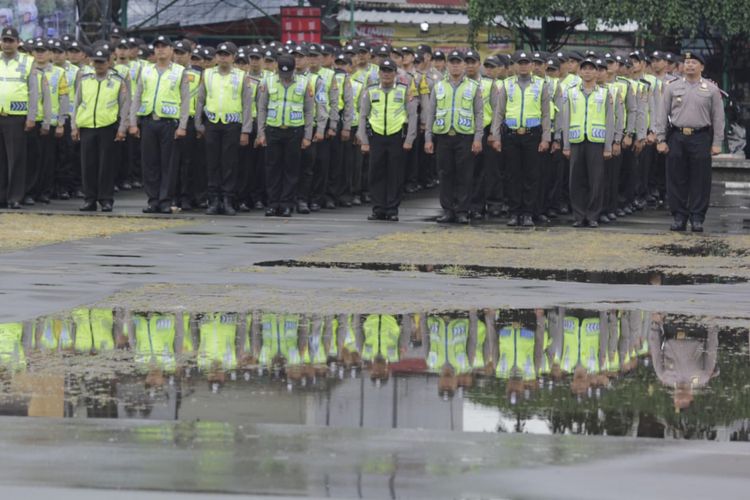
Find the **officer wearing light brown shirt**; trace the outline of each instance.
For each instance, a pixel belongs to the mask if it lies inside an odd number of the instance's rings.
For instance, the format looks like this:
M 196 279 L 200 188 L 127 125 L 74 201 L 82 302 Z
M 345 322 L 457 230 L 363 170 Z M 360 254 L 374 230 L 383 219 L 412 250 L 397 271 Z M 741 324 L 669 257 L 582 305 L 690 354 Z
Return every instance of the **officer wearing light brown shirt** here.
M 716 85 L 702 77 L 705 61 L 702 54 L 687 51 L 684 55 L 684 77 L 665 83 L 661 104 L 656 121 L 657 151 L 667 155 L 667 200 L 674 219 L 670 229 L 674 231 L 684 231 L 689 218 L 693 232 L 702 232 L 705 215 L 709 205 L 711 185 L 711 155 L 720 154 L 724 135 L 724 109 L 720 91 Z

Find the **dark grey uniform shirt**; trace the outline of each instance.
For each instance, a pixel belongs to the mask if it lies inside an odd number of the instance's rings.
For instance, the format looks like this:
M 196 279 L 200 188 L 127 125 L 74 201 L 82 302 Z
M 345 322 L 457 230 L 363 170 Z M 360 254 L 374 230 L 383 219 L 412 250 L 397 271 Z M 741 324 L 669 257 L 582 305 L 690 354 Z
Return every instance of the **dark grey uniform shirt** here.
M 670 125 L 679 128 L 701 128 L 709 126 L 713 127 L 713 147 L 719 147 L 723 144 L 725 120 L 723 102 L 719 88 L 713 83 L 702 78 L 695 82 L 689 82 L 685 77 L 665 82 L 661 103 L 661 108 L 657 114 L 655 129 L 658 141 L 664 141 Z

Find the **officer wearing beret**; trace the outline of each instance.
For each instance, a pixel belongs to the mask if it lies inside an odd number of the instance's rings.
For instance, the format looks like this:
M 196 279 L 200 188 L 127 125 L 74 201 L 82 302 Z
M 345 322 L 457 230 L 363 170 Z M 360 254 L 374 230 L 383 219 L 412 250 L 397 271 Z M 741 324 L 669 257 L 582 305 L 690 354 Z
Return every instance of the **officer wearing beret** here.
M 683 67 L 684 74 L 682 78 L 670 81 L 665 86 L 662 98 L 662 106 L 656 124 L 657 151 L 667 155 L 666 170 L 668 204 L 674 219 L 670 229 L 674 231 L 685 231 L 688 219 L 694 232 L 702 232 L 710 197 L 712 173 L 711 155 L 718 155 L 721 151 L 724 134 L 725 118 L 722 98 L 718 86 L 702 77 L 705 61 L 702 54 L 694 52 L 685 52 Z

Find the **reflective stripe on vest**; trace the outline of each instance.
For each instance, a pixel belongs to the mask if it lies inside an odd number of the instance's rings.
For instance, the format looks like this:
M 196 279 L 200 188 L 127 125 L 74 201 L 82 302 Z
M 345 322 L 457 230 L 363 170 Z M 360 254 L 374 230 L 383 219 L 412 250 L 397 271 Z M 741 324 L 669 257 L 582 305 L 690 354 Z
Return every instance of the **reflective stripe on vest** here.
M 32 67 L 32 62 L 31 58 L 20 53 L 15 57 L 7 62 L 4 58 L 0 58 L 0 113 L 11 115 L 26 115 L 28 111 L 28 80 Z M 41 94 L 41 87 L 39 91 Z
M 178 119 L 180 115 L 181 101 L 181 84 L 184 67 L 172 62 L 170 67 L 166 69 L 160 74 L 156 65 L 148 65 L 142 69 L 140 79 L 142 89 L 140 106 L 138 112 L 138 116 L 147 116 L 154 114 L 161 118 Z
M 475 131 L 473 102 L 478 86 L 477 82 L 465 77 L 455 90 L 447 78 L 435 84 L 436 101 L 435 120 L 433 124 L 433 134 L 446 134 L 452 129 L 461 134 L 473 134 Z
M 65 350 L 73 348 L 72 322 L 68 320 L 63 320 L 51 318 L 46 318 L 42 325 L 42 330 L 39 343 L 44 350 L 51 351 L 57 351 L 58 347 Z
M 367 118 L 373 132 L 379 135 L 389 136 L 401 132 L 405 123 L 407 122 L 407 114 L 406 110 L 407 102 L 407 88 L 403 85 L 397 84 L 388 91 L 379 86 L 374 86 L 368 89 L 370 100 L 370 112 Z
M 218 67 L 208 69 L 204 73 L 204 79 L 206 91 L 206 102 L 204 110 L 207 119 L 212 123 L 242 123 L 242 87 L 244 79 L 244 72 L 236 68 L 232 68 L 228 74 L 219 73 Z
M 505 80 L 504 85 L 506 93 L 506 109 L 505 124 L 511 129 L 538 127 L 541 123 L 542 112 L 541 105 L 541 94 L 544 82 L 542 78 L 535 76 L 531 76 L 531 80 L 523 91 L 518 82 L 518 77 L 514 76 Z
M 295 74 L 292 83 L 286 88 L 280 81 L 278 75 L 272 75 L 266 82 L 268 93 L 268 98 L 267 125 L 273 127 L 279 127 L 283 126 L 296 127 L 303 126 L 305 121 L 304 112 L 304 102 L 305 96 L 309 83 L 308 79 L 305 75 Z
M 568 138 L 571 145 L 588 141 L 594 143 L 604 143 L 606 136 L 606 107 L 608 96 L 608 91 L 606 87 L 599 86 L 587 96 L 579 85 L 568 89 L 568 104 L 570 108 L 570 121 Z

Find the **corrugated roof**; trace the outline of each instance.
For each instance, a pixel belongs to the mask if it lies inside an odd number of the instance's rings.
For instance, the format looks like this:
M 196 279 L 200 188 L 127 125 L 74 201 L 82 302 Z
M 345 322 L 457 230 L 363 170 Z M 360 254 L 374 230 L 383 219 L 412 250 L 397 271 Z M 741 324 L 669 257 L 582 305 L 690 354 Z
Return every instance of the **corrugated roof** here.
M 261 17 L 267 15 L 278 15 L 282 6 L 299 6 L 298 0 L 252 0 L 252 4 L 246 0 L 128 0 L 127 9 L 128 28 L 134 28 L 142 24 L 141 28 L 150 28 L 169 25 L 190 26 L 221 23 Z M 305 1 L 305 6 L 310 5 Z
M 389 8 L 393 10 L 400 9 L 418 9 L 441 8 L 446 8 L 454 10 L 460 10 L 465 11 L 467 7 L 467 0 L 354 0 L 354 4 L 355 8 L 368 8 L 372 7 Z M 339 0 L 339 4 L 343 7 L 348 8 L 352 4 L 351 0 Z

